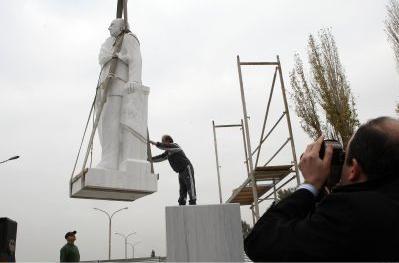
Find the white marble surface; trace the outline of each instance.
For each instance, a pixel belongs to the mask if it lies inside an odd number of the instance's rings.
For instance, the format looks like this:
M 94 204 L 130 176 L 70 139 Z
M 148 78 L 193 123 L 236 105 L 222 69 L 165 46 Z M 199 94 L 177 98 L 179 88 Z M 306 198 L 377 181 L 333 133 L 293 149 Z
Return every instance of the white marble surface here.
M 85 176 L 84 186 L 82 183 L 82 176 L 72 184 L 72 193 L 71 197 L 76 198 L 101 199 L 108 200 L 133 201 L 157 191 L 157 178 L 150 170 L 150 163 L 146 161 L 130 159 L 124 162 L 124 171 L 118 171 L 95 168 L 89 168 Z
M 99 55 L 99 62 L 101 66 L 100 83 L 96 98 L 96 111 L 100 109 L 101 102 L 105 99 L 105 103 L 101 113 L 98 128 L 102 153 L 100 161 L 95 168 L 89 168 L 84 177 L 80 176 L 78 180 L 72 183 L 71 198 L 83 198 L 113 200 L 132 201 L 157 191 L 157 178 L 151 171 L 147 153 L 147 136 L 148 97 L 150 89 L 142 84 L 141 75 L 142 65 L 139 39 L 133 33 L 125 33 L 120 51 L 115 53 L 115 42 L 120 34 L 124 29 L 125 25 L 123 19 L 115 19 L 109 27 L 110 34 L 101 47 Z M 109 73 L 112 57 L 117 57 L 115 74 L 111 75 Z M 110 78 L 109 84 L 106 90 L 104 83 L 107 78 Z
M 240 209 L 238 204 L 224 204 L 220 205 L 210 205 L 182 206 L 166 207 L 166 225 L 167 247 L 167 260 L 170 262 L 235 262 L 243 262 L 243 241 L 241 223 Z
M 124 21 L 121 19 L 115 19 L 109 27 L 110 37 L 105 40 L 101 47 L 99 55 L 99 62 L 102 68 L 99 81 L 100 86 L 96 99 L 97 110 L 99 110 L 102 99 L 106 96 L 106 101 L 102 110 L 98 130 L 102 152 L 100 161 L 96 167 L 112 170 L 124 170 L 125 168 L 122 164 L 127 160 L 132 159 L 147 160 L 147 139 L 148 97 L 150 89 L 142 84 L 141 73 L 142 75 L 142 62 L 139 39 L 132 33 L 125 33 L 123 39 L 121 50 L 116 54 L 114 54 L 115 44 L 117 37 L 124 28 Z M 115 74 L 111 76 L 109 74 L 111 62 L 114 55 L 117 57 L 117 61 Z M 103 84 L 108 77 L 112 78 L 106 90 Z

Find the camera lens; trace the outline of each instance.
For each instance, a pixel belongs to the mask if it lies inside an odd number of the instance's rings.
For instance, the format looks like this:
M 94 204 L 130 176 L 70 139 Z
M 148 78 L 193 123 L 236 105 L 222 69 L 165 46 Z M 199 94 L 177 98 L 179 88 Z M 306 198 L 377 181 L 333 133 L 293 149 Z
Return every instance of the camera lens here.
M 327 181 L 326 184 L 327 187 L 330 188 L 334 186 L 340 181 L 342 169 L 345 159 L 345 153 L 341 144 L 341 143 L 336 140 L 330 139 L 326 139 L 323 143 L 319 153 L 319 157 L 323 160 L 327 146 L 328 145 L 332 145 L 333 149 L 333 154 L 331 163 L 331 167 L 330 176 Z

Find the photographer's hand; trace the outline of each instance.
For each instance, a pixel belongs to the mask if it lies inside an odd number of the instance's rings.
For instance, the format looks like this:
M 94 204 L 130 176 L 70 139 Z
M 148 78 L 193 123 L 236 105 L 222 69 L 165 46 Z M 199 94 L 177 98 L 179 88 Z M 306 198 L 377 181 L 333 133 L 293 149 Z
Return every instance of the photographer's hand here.
M 323 142 L 324 136 L 321 136 L 317 141 L 307 146 L 307 147 L 300 160 L 299 167 L 301 171 L 306 183 L 313 185 L 316 189 L 320 190 L 326 181 L 330 173 L 333 149 L 332 145 L 328 145 L 325 153 L 324 160 L 320 159 L 319 154 L 321 146 Z

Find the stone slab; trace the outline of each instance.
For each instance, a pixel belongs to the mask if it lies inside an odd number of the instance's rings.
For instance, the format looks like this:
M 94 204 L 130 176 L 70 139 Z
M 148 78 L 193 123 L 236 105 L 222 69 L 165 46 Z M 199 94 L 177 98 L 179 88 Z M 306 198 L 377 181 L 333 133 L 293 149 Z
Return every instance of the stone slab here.
M 119 171 L 95 168 L 89 168 L 85 174 L 85 179 L 82 183 L 83 177 L 80 175 L 71 185 L 71 198 L 77 198 L 97 199 L 106 200 L 132 201 L 157 191 L 157 176 L 150 172 L 150 165 L 147 161 L 129 160 L 124 171 Z
M 172 262 L 243 262 L 243 240 L 241 223 L 240 208 L 238 204 L 223 204 L 221 205 L 174 206 L 172 207 L 166 207 L 166 226 L 167 248 L 167 261 Z

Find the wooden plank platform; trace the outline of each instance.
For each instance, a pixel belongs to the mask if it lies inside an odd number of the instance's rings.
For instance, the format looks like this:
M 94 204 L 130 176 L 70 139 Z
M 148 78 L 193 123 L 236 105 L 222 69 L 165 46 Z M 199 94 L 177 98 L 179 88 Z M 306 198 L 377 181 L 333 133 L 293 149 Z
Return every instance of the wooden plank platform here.
M 292 168 L 294 165 L 290 164 L 292 165 L 284 165 L 272 166 L 260 167 L 256 167 L 254 171 L 254 175 L 257 182 L 258 181 L 277 180 L 281 180 L 292 172 Z
M 251 205 L 253 202 L 253 196 L 252 189 L 251 185 L 246 187 L 242 188 L 240 192 L 229 202 L 232 203 L 238 203 L 241 205 Z M 258 198 L 265 194 L 265 193 L 269 190 L 274 186 L 271 184 L 269 185 L 257 185 L 257 188 Z M 237 190 L 236 188 L 233 192 L 233 196 Z

